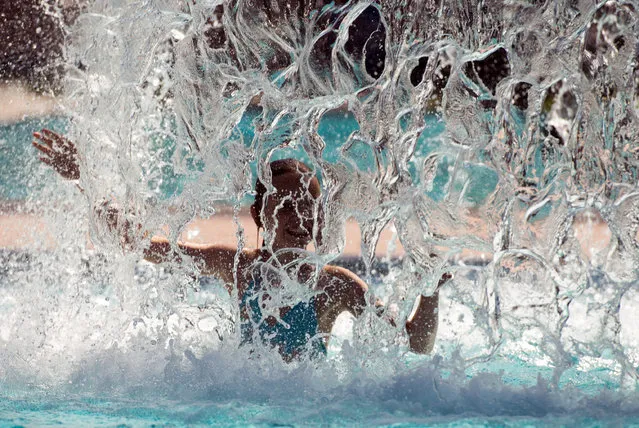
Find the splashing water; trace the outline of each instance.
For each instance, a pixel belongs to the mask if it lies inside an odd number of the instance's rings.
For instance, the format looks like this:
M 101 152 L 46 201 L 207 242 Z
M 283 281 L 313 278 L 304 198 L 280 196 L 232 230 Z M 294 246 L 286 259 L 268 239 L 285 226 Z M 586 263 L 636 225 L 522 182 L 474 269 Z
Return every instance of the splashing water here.
M 347 423 L 358 418 L 350 411 L 366 399 L 362 412 L 376 422 L 450 422 L 450 415 L 469 414 L 542 417 L 548 414 L 639 416 L 639 403 L 633 396 L 638 376 L 639 244 L 638 154 L 639 128 L 639 6 L 633 2 L 532 1 L 528 2 L 364 2 L 160 1 L 95 1 L 67 30 L 65 110 L 70 120 L 69 137 L 78 144 L 83 196 L 61 184 L 51 184 L 29 203 L 46 210 L 61 250 L 4 255 L 0 279 L 0 394 L 17 403 L 31 388 L 78 400 L 64 406 L 111 415 L 109 400 L 123 400 L 114 412 L 130 416 L 129 399 L 144 394 L 163 400 L 188 400 L 200 414 L 194 422 L 243 423 L 289 420 L 301 423 Z M 285 363 L 266 350 L 257 358 L 239 345 L 236 304 L 216 280 L 198 278 L 196 263 L 150 266 L 140 261 L 144 242 L 123 253 L 118 237 L 104 227 L 92 208 L 105 199 L 116 199 L 130 221 L 165 230 L 173 243 L 193 218 L 215 216 L 232 206 L 239 248 L 247 244 L 238 214 L 271 160 L 288 157 L 304 160 L 321 177 L 324 239 L 313 260 L 318 263 L 338 262 L 345 245 L 344 224 L 354 217 L 361 228 L 363 268 L 359 273 L 402 321 L 407 318 L 418 294 L 431 295 L 442 272 L 455 271 L 455 279 L 441 290 L 437 344 L 432 357 L 408 355 L 404 334 L 372 315 L 356 320 L 346 341 L 333 340 L 327 361 Z M 405 256 L 375 261 L 375 250 L 383 230 L 391 224 Z M 174 413 L 156 413 L 170 422 L 193 413 L 176 406 Z M 192 404 L 204 398 L 213 403 L 236 403 L 215 416 L 221 404 Z M 87 231 L 99 250 L 86 250 Z M 86 397 L 106 395 L 105 402 L 88 402 Z M 287 414 L 281 420 L 265 403 Z

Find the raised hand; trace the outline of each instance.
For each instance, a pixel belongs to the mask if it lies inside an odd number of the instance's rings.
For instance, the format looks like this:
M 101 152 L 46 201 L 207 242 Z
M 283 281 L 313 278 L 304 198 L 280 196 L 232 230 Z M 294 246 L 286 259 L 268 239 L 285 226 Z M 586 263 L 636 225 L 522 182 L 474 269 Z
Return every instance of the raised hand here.
M 34 132 L 33 135 L 35 139 L 31 144 L 41 152 L 40 161 L 50 166 L 65 179 L 76 180 L 80 178 L 80 172 L 77 157 L 77 152 L 76 148 L 72 142 L 56 133 L 47 129 L 43 129 L 39 132 Z

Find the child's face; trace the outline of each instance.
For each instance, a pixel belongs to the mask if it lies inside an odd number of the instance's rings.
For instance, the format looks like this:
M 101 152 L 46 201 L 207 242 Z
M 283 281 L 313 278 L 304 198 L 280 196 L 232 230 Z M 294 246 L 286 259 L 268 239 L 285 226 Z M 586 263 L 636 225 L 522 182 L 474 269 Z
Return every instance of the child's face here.
M 266 235 L 271 242 L 272 246 L 283 248 L 289 247 L 304 248 L 313 240 L 313 232 L 316 200 L 308 189 L 309 178 L 293 173 L 273 177 L 272 185 L 277 189 L 277 193 L 265 195 L 263 202 L 262 221 Z

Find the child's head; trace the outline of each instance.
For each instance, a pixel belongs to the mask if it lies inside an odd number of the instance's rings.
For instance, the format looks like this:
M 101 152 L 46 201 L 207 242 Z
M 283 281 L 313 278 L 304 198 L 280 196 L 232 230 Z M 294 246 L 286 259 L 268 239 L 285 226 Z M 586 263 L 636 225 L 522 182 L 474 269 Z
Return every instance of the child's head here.
M 274 247 L 283 248 L 289 247 L 304 248 L 312 241 L 316 212 L 315 208 L 320 196 L 320 185 L 312 170 L 306 164 L 294 159 L 283 159 L 270 163 L 272 192 L 268 192 L 264 183 L 258 178 L 255 187 L 255 201 L 251 207 L 251 213 L 257 226 L 263 228 L 269 238 L 269 244 Z M 321 223 L 315 238 L 320 240 Z M 321 210 L 317 210 L 319 216 L 321 221 Z

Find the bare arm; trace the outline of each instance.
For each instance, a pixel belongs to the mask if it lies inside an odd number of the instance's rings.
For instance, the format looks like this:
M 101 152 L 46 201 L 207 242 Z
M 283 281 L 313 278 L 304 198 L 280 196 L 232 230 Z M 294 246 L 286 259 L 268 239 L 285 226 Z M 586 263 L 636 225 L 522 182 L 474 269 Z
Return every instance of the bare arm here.
M 414 353 L 427 354 L 431 352 L 434 346 L 438 328 L 438 311 L 439 295 L 437 290 L 433 295 L 427 297 L 422 295 L 417 298 L 419 300 L 417 309 L 413 315 L 406 323 L 406 330 L 408 334 L 410 348 Z
M 178 241 L 174 246 L 167 238 L 160 236 L 153 236 L 148 247 L 144 251 L 144 259 L 155 264 L 174 261 L 181 262 L 183 256 L 191 258 L 196 264 L 202 275 L 213 275 L 218 277 L 228 284 L 232 284 L 234 280 L 234 267 L 237 248 L 228 246 L 208 244 L 198 244 Z M 142 224 L 130 221 L 122 216 L 118 207 L 114 203 L 104 202 L 94 210 L 111 231 L 115 231 L 120 236 L 122 247 L 128 249 L 134 247 L 135 242 L 148 237 L 150 233 L 144 231 Z M 248 259 L 247 255 L 250 251 L 240 252 L 240 266 L 244 265 Z
M 203 275 L 215 275 L 227 283 L 234 283 L 233 271 L 237 249 L 219 245 L 197 244 L 177 242 L 178 252 L 174 249 L 166 238 L 156 236 L 152 238 L 149 248 L 144 251 L 144 256 L 146 260 L 154 263 L 160 263 L 170 261 L 181 261 L 182 255 L 190 257 L 197 263 Z M 240 263 L 243 263 L 246 257 L 242 252 L 240 255 Z
M 418 296 L 418 305 L 412 317 L 407 320 L 406 325 L 411 350 L 416 353 L 426 354 L 431 352 L 434 346 L 438 328 L 438 316 L 439 288 L 446 282 L 452 278 L 452 274 L 446 273 L 439 280 L 436 290 L 432 295 L 427 297 L 423 295 Z
M 181 243 L 177 244 L 179 251 L 174 250 L 167 239 L 160 237 L 154 237 L 149 247 L 144 253 L 145 259 L 154 263 L 159 263 L 172 260 L 179 260 L 182 255 L 192 257 L 201 268 L 204 275 L 214 275 L 219 277 L 227 283 L 233 283 L 233 271 L 236 249 L 222 246 Z M 35 139 L 32 144 L 40 153 L 40 160 L 50 167 L 65 179 L 76 180 L 80 178 L 80 171 L 77 156 L 77 150 L 73 142 L 62 136 L 47 129 L 43 129 L 33 134 Z M 111 230 L 115 230 L 120 235 L 123 247 L 130 247 L 136 235 L 146 236 L 146 233 L 141 233 L 143 228 L 141 224 L 133 224 L 121 215 L 121 210 L 113 203 L 105 201 L 95 206 L 95 212 Z
M 367 305 L 366 294 L 368 288 L 364 281 L 352 272 L 344 268 L 333 266 L 327 266 L 324 270 L 324 276 L 321 287 L 325 293 L 323 299 L 318 299 L 317 308 L 320 330 L 325 333 L 330 333 L 337 316 L 343 312 L 349 312 L 355 316 L 361 315 Z M 406 323 L 405 327 L 409 337 L 409 343 L 411 351 L 422 354 L 430 353 L 434 346 L 438 325 L 438 288 L 452 276 L 446 273 L 440 280 L 437 290 L 432 296 L 419 296 L 418 306 L 413 315 Z M 395 325 L 393 320 L 389 319 L 390 324 Z M 381 305 L 376 303 L 377 308 Z

